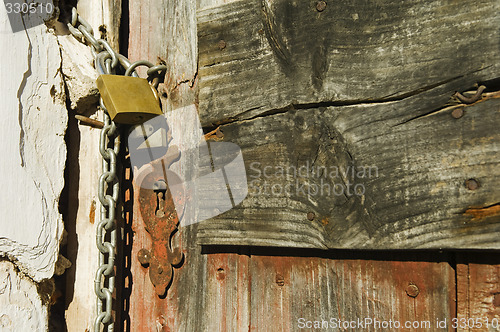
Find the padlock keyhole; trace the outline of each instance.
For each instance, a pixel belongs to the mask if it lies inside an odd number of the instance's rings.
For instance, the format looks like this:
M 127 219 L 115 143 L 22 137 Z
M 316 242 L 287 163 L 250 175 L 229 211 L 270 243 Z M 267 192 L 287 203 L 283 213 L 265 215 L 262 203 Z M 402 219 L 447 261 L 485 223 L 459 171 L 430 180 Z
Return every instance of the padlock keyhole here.
M 165 195 L 166 195 L 167 187 L 165 180 L 161 179 L 157 181 L 156 181 L 153 186 L 153 191 L 155 192 L 156 196 L 156 202 L 157 202 L 155 211 L 155 215 L 160 218 L 165 216 L 164 215 Z

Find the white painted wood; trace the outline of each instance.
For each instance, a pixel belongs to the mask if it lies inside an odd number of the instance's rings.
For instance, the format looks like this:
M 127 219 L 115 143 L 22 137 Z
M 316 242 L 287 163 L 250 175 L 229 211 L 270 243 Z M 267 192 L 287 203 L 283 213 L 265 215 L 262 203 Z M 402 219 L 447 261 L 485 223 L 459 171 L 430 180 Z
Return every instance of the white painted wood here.
M 72 119 L 69 126 L 69 157 L 68 174 L 70 199 L 69 199 L 67 228 L 68 232 L 68 257 L 73 264 L 67 274 L 65 319 L 68 331 L 92 331 L 95 317 L 96 298 L 94 291 L 94 279 L 98 264 L 98 251 L 96 245 L 95 229 L 100 217 L 100 205 L 97 193 L 98 179 L 101 173 L 101 156 L 99 152 L 99 144 L 100 130 L 78 124 L 76 120 Z M 90 47 L 79 42 L 71 35 L 64 35 L 66 29 L 61 29 L 61 34 L 58 38 L 61 47 L 62 61 L 62 71 L 65 78 L 71 103 L 72 115 L 78 113 L 102 121 L 102 112 L 97 109 L 98 93 L 95 81 L 98 75 L 93 65 L 93 59 Z M 78 4 L 78 12 L 93 28 L 95 38 L 103 37 L 98 27 L 105 26 L 107 39 L 117 52 L 118 50 L 118 31 L 121 12 L 121 1 L 81 0 Z
M 18 272 L 13 263 L 6 261 L 0 261 L 0 331 L 4 332 L 35 331 L 47 331 L 48 327 L 48 313 L 47 306 L 42 302 L 35 283 Z
M 0 205 L 1 216 L 0 221 L 0 255 L 7 256 L 16 263 L 19 269 L 37 282 L 52 277 L 58 256 L 60 239 L 63 231 L 63 222 L 58 206 L 61 192 L 64 186 L 64 171 L 66 159 L 66 148 L 64 136 L 67 125 L 67 114 L 63 81 L 60 71 L 61 59 L 56 37 L 44 24 L 16 33 L 11 32 L 5 7 L 0 5 L 0 99 L 2 99 L 0 141 L 0 186 L 2 190 Z
M 68 95 L 71 103 L 70 108 L 78 112 L 86 114 L 95 112 L 96 108 L 96 104 L 99 100 L 98 90 L 95 82 L 98 76 L 93 64 L 94 60 L 89 46 L 82 43 L 70 34 L 57 36 L 61 48 L 62 64 L 62 70 L 67 88 Z

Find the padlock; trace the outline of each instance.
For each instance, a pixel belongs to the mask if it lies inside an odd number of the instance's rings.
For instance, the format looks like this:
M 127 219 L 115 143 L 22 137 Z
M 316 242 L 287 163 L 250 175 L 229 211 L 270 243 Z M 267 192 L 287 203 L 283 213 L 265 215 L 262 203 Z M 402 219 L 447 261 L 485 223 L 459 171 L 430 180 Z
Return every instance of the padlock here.
M 154 87 L 152 87 L 146 79 L 136 77 L 113 75 L 100 75 L 97 80 L 97 86 L 106 108 L 110 117 L 114 122 L 122 124 L 139 124 L 156 116 L 163 114 L 160 105 L 158 95 Z

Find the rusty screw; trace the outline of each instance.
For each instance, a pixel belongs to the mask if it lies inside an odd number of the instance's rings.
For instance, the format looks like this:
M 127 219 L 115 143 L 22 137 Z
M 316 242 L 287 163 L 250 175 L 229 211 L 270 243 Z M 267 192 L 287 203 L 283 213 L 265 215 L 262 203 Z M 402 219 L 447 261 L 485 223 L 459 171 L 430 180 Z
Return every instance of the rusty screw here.
M 226 48 L 226 42 L 224 40 L 220 40 L 218 43 L 218 46 L 219 50 L 222 50 Z
M 480 186 L 479 182 L 477 180 L 473 179 L 468 179 L 467 181 L 466 179 L 465 186 L 470 190 L 477 190 Z
M 139 261 L 141 265 L 145 266 L 149 265 L 151 258 L 149 251 L 145 249 L 140 249 L 137 256 Z
M 307 218 L 309 221 L 313 221 L 315 217 L 315 213 L 313 212 L 308 212 L 307 214 Z
M 416 298 L 419 294 L 419 289 L 416 285 L 412 284 L 409 284 L 406 289 L 406 292 L 409 297 Z
M 318 1 L 316 5 L 316 8 L 318 12 L 321 12 L 325 10 L 327 5 L 326 1 Z
M 281 287 L 282 285 L 283 287 L 285 283 L 284 278 L 281 274 L 276 274 L 275 281 L 277 285 Z
M 452 112 L 451 114 L 453 118 L 457 119 L 461 118 L 464 114 L 464 112 L 463 108 L 455 108 Z

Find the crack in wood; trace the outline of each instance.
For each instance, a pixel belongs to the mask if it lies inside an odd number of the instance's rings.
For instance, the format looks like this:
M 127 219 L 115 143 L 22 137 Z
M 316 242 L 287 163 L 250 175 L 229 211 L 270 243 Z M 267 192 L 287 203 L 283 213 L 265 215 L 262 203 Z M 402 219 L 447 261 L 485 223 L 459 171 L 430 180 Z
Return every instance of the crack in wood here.
M 500 202 L 490 205 L 486 206 L 477 208 L 471 208 L 467 209 L 464 213 L 464 215 L 471 217 L 472 217 L 471 221 L 478 221 L 487 218 L 500 215 Z

